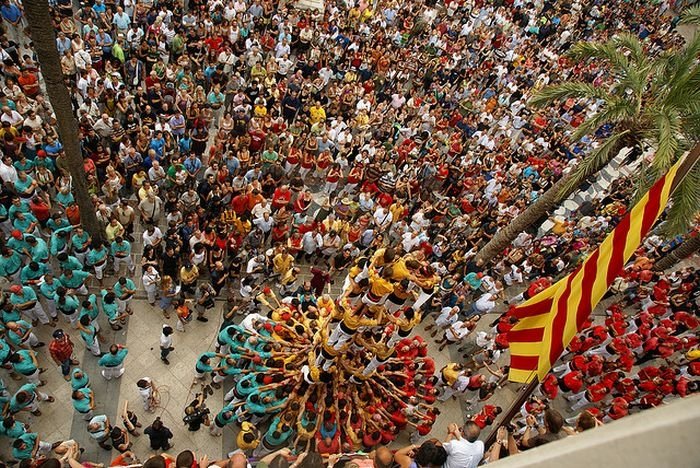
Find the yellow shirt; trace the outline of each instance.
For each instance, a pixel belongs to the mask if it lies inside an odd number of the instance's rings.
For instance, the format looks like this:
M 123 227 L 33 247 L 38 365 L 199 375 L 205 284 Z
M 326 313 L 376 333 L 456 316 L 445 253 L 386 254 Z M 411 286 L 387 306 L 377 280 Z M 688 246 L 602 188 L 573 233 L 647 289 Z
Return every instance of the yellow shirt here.
M 314 124 L 325 120 L 326 119 L 326 115 L 325 111 L 322 107 L 318 106 L 313 106 L 309 109 L 310 115 L 310 120 L 312 124 Z
M 376 297 L 382 297 L 393 292 L 393 284 L 374 272 L 375 271 L 370 270 L 369 274 L 370 286 L 370 290 L 372 294 Z
M 123 228 L 123 227 L 120 222 L 115 226 L 114 227 L 111 223 L 107 225 L 105 229 L 106 237 L 108 241 L 114 241 L 116 236 L 117 232 L 120 232 Z
M 451 363 L 446 366 L 442 372 L 443 379 L 449 386 L 453 385 L 456 381 L 459 375 L 459 371 L 455 368 L 459 365 L 456 363 Z
M 283 254 L 281 253 L 276 255 L 273 259 L 273 263 L 275 271 L 284 276 L 291 268 L 293 263 L 294 257 L 288 254 Z
M 401 280 L 409 278 L 410 273 L 405 264 L 405 259 L 398 259 L 392 266 L 393 274 L 392 272 L 391 279 L 395 281 L 400 282 Z
M 243 451 L 256 449 L 259 444 L 259 441 L 257 437 L 256 430 L 255 426 L 248 422 L 243 422 L 241 425 L 241 429 L 237 436 L 236 441 L 238 448 Z M 243 439 L 246 434 L 252 434 L 254 438 L 253 442 L 248 443 Z
M 197 266 L 193 265 L 191 269 L 187 270 L 186 268 L 182 267 L 180 271 L 180 280 L 186 283 L 190 283 L 196 280 L 199 276 L 199 272 Z

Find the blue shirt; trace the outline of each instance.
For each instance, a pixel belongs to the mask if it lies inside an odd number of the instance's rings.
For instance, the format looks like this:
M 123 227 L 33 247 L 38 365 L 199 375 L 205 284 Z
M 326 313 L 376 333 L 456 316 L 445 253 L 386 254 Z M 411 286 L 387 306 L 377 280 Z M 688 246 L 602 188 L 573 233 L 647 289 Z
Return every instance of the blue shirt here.
M 186 170 L 190 173 L 194 173 L 202 167 L 202 164 L 199 158 L 187 158 L 183 163 L 184 166 Z
M 23 304 L 29 302 L 36 302 L 37 298 L 36 294 L 32 288 L 28 286 L 22 286 L 22 296 L 14 293 L 10 294 L 10 302 L 15 305 Z
M 13 3 L 8 4 L 10 5 L 4 5 L 0 8 L 0 12 L 3 18 L 12 23 L 15 23 L 22 17 L 22 13 L 18 6 Z

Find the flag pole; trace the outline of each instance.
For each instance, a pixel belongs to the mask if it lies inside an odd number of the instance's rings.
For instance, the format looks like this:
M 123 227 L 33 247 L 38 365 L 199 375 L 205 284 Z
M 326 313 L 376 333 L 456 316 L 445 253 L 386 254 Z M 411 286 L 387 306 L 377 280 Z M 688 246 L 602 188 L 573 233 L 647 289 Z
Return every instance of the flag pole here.
M 496 424 L 484 442 L 485 450 L 488 450 L 495 441 L 497 436 L 498 429 L 503 426 L 507 425 L 520 410 L 522 406 L 532 394 L 539 384 L 538 376 L 535 376 L 531 382 L 521 389 L 518 395 L 509 408 L 502 417 L 497 425 Z

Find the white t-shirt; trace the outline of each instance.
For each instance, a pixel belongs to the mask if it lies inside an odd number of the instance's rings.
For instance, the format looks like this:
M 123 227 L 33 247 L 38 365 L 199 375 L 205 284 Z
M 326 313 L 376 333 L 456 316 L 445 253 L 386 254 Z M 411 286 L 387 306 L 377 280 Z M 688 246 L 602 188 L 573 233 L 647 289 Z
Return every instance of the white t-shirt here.
M 459 438 L 442 444 L 448 456 L 443 468 L 476 468 L 484 455 L 484 445 L 482 441 L 470 442 L 465 439 Z

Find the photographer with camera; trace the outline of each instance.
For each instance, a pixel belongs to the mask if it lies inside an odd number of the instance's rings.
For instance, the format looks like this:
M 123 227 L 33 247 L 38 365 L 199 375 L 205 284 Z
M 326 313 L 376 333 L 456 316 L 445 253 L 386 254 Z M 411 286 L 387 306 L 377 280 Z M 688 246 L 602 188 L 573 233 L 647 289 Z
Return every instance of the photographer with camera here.
M 194 432 L 199 430 L 202 424 L 208 427 L 210 423 L 209 416 L 209 410 L 204 403 L 205 397 L 202 393 L 197 393 L 194 400 L 185 408 L 185 415 L 182 421 L 188 426 L 188 430 Z

